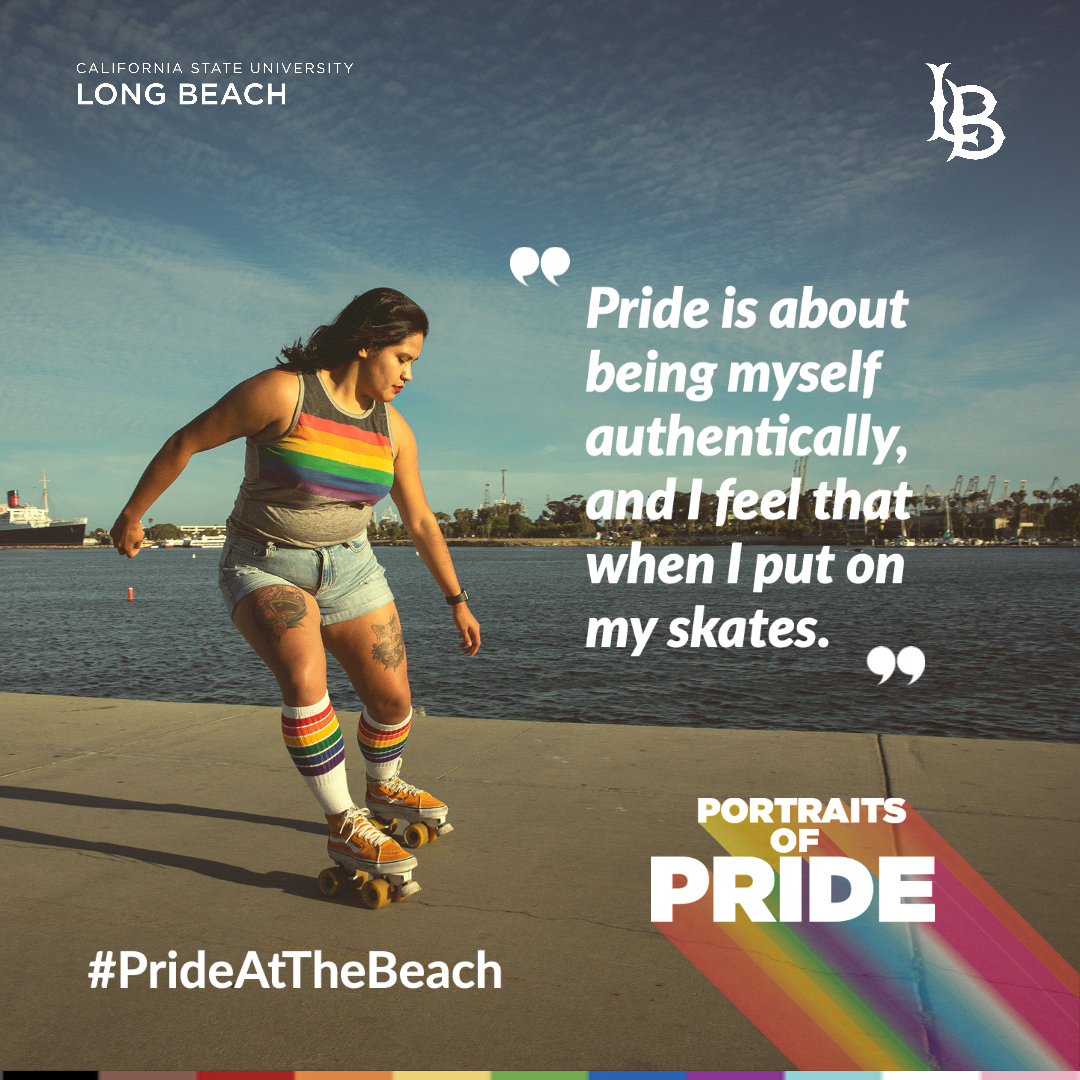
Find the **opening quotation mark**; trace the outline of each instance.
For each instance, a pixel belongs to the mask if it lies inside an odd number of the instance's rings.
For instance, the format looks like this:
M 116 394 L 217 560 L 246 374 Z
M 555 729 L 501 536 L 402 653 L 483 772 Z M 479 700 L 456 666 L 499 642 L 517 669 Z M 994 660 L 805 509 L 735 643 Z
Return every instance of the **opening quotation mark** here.
M 921 650 L 913 646 L 904 647 L 897 656 L 887 647 L 879 646 L 871 649 L 866 658 L 867 666 L 871 672 L 881 676 L 878 686 L 882 684 L 890 678 L 896 669 L 905 674 L 910 676 L 909 685 L 913 684 L 921 676 L 925 669 L 925 657 Z
M 560 247 L 547 248 L 540 257 L 534 249 L 527 247 L 519 247 L 510 255 L 510 269 L 516 280 L 527 287 L 528 283 L 523 279 L 532 275 L 539 268 L 550 283 L 557 286 L 558 282 L 554 279 L 565 273 L 570 263 L 570 258 L 566 250 Z

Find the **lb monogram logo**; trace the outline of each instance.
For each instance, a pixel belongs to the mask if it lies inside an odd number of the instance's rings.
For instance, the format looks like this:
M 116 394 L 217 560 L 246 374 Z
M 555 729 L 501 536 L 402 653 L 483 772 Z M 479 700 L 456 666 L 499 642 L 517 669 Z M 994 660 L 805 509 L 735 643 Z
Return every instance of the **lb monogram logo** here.
M 953 131 L 946 130 L 944 117 L 947 100 L 943 92 L 942 81 L 948 63 L 939 65 L 927 63 L 935 77 L 935 93 L 931 102 L 935 116 L 935 130 L 929 141 L 943 139 L 952 141 L 953 149 L 947 161 L 959 156 L 970 159 L 984 159 L 997 152 L 1005 138 L 1002 128 L 990 117 L 997 104 L 995 96 L 983 87 L 972 84 L 957 87 L 951 80 L 945 79 L 953 93 L 953 106 L 948 122 Z M 971 116 L 964 112 L 964 94 L 980 94 L 983 100 L 983 111 Z M 969 144 L 979 147 L 979 127 L 985 127 L 993 134 L 990 146 L 974 150 L 966 148 Z M 969 127 L 975 128 L 969 133 L 964 130 Z

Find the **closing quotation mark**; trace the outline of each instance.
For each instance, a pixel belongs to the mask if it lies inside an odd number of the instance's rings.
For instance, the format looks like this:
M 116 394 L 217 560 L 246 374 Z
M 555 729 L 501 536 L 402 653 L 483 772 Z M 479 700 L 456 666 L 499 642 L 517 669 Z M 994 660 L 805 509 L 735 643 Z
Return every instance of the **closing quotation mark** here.
M 921 650 L 913 646 L 904 647 L 896 657 L 888 647 L 879 646 L 872 649 L 867 656 L 867 666 L 871 672 L 881 676 L 879 686 L 889 679 L 897 667 L 902 673 L 910 676 L 909 685 L 915 682 L 922 674 L 925 668 L 925 657 Z
M 550 284 L 557 285 L 555 278 L 566 272 L 570 263 L 570 258 L 566 250 L 560 247 L 552 247 L 545 250 L 542 256 L 538 256 L 536 251 L 529 247 L 519 247 L 510 255 L 510 268 L 513 275 L 522 285 L 528 285 L 524 278 L 532 275 L 539 267 Z

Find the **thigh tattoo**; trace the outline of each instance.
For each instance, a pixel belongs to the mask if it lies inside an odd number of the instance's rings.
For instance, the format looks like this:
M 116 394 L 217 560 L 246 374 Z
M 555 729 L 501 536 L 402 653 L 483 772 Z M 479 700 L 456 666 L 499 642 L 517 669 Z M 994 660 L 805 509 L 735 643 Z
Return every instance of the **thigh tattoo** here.
M 395 613 L 387 623 L 374 625 L 373 630 L 377 639 L 372 648 L 373 659 L 382 664 L 384 668 L 396 670 L 405 658 L 405 646 L 398 618 Z
M 254 620 L 257 627 L 277 644 L 289 629 L 299 627 L 307 613 L 304 595 L 300 589 L 290 586 L 281 585 L 267 587 L 259 590 L 254 601 Z

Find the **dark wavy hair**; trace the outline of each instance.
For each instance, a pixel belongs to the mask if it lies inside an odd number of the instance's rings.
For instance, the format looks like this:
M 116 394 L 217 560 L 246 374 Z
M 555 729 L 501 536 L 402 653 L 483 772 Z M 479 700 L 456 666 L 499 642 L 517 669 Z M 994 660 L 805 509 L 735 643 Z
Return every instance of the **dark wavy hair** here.
M 406 295 L 391 288 L 376 288 L 356 297 L 345 307 L 331 324 L 318 326 L 304 345 L 299 338 L 294 344 L 284 346 L 278 359 L 279 366 L 289 370 L 307 372 L 336 367 L 355 358 L 360 349 L 378 350 L 399 343 L 417 332 L 426 338 L 429 328 L 428 318 L 422 308 Z

